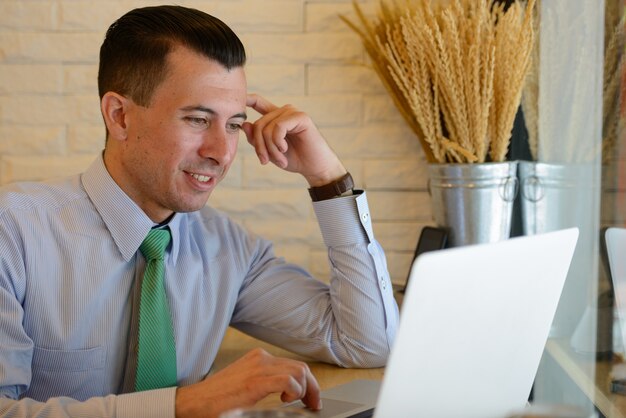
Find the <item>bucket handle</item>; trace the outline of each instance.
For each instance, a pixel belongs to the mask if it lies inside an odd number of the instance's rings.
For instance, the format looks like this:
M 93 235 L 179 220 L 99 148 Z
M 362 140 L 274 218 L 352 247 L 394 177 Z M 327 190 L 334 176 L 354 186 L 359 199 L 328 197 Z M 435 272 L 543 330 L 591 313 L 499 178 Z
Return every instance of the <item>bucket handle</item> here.
M 544 196 L 545 192 L 542 182 L 540 178 L 536 176 L 529 176 L 522 181 L 522 196 L 527 200 L 531 202 L 537 202 L 541 200 Z
M 519 182 L 516 176 L 508 176 L 502 183 L 499 190 L 500 192 L 500 197 L 506 202 L 513 202 L 518 194 L 519 188 Z

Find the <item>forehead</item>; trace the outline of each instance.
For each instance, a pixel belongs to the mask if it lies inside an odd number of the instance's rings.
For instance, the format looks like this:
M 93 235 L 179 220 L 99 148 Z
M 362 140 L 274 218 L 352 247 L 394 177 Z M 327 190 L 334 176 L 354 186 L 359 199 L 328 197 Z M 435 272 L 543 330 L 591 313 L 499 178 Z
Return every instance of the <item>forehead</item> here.
M 242 67 L 236 67 L 229 70 L 216 61 L 183 47 L 177 47 L 168 54 L 167 61 L 167 73 L 165 78 L 155 91 L 153 99 L 191 103 L 206 104 L 221 101 L 245 108 L 247 85 L 244 71 Z

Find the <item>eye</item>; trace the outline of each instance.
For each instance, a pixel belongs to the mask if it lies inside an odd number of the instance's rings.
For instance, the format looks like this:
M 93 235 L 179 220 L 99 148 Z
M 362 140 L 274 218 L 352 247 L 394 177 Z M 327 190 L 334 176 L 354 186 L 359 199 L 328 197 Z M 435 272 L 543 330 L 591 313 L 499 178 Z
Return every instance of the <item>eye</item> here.
M 208 125 L 208 120 L 203 117 L 188 116 L 184 117 L 184 120 L 193 126 L 202 127 Z
M 232 132 L 237 132 L 242 128 L 241 124 L 237 123 L 228 123 L 226 128 Z

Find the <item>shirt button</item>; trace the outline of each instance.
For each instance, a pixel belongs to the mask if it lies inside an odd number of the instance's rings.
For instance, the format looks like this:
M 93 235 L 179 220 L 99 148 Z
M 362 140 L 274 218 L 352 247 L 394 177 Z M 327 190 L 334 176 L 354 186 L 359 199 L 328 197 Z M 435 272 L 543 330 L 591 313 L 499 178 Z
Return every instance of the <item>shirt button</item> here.
M 386 282 L 384 278 L 382 277 L 380 277 L 380 284 L 383 290 L 386 290 Z
M 367 213 L 363 213 L 361 217 L 363 221 L 363 222 L 367 222 L 369 218 L 369 213 L 365 212 Z

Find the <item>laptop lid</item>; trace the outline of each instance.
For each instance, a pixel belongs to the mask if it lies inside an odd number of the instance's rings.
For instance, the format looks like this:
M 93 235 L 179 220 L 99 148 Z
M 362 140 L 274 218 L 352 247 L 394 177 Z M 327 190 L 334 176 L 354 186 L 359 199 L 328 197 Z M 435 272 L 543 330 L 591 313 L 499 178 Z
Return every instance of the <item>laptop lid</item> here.
M 605 235 L 606 247 L 609 263 L 613 288 L 615 296 L 615 304 L 618 315 L 623 344 L 623 347 L 626 347 L 626 228 L 607 228 Z
M 525 405 L 529 396 L 578 238 L 578 228 L 516 238 L 496 243 L 459 247 L 426 253 L 416 259 L 411 271 L 411 278 L 403 301 L 398 332 L 386 369 L 374 416 L 382 418 L 400 416 L 429 417 L 500 418 Z
M 414 262 L 401 310 L 399 327 L 381 386 L 379 381 L 353 381 L 322 392 L 323 410 L 311 415 L 324 418 L 365 417 L 368 409 L 375 407 L 374 416 L 378 418 L 401 417 L 455 418 L 501 418 L 526 405 L 578 238 L 577 228 L 543 234 L 516 238 L 492 244 L 459 247 L 421 254 Z

